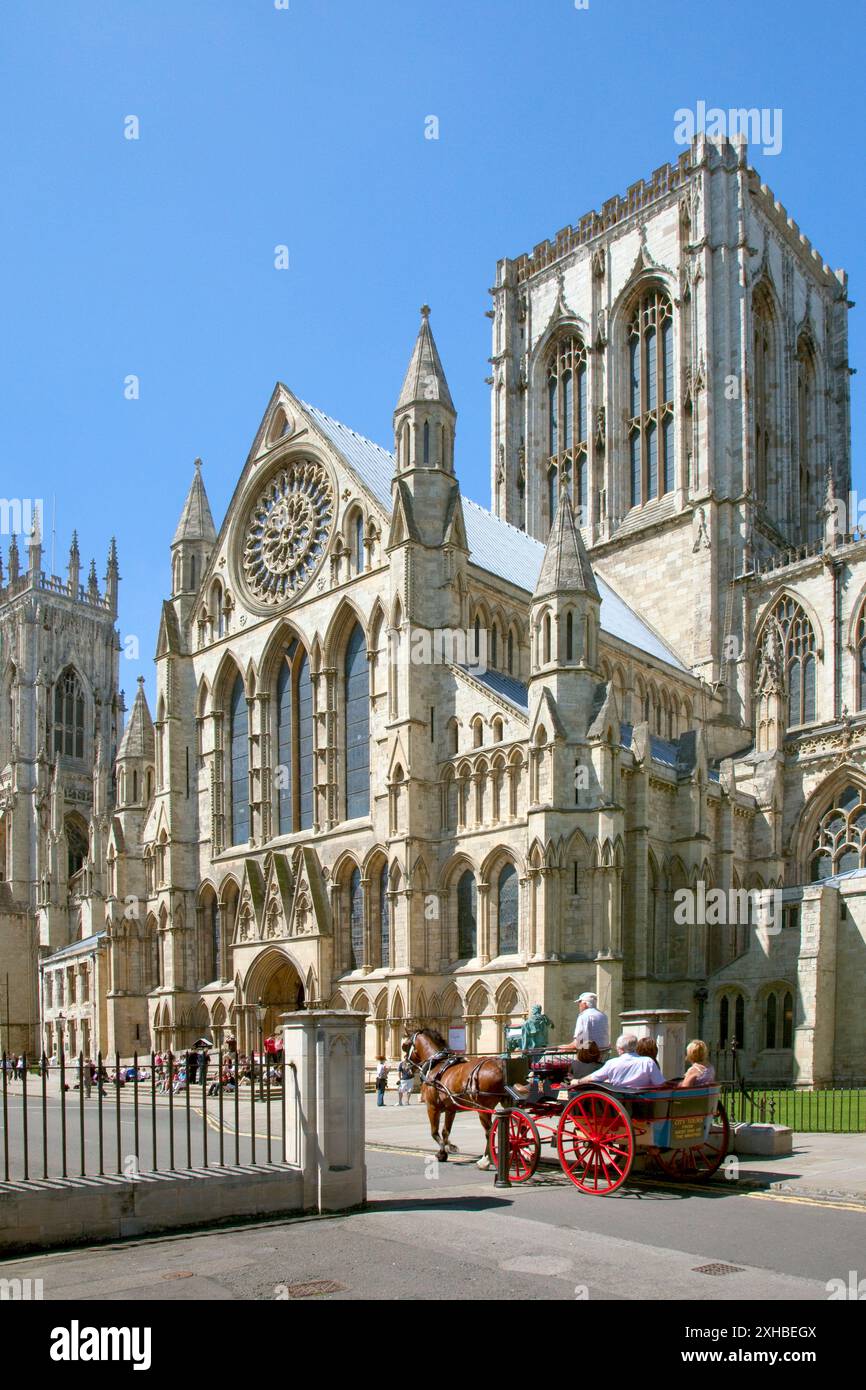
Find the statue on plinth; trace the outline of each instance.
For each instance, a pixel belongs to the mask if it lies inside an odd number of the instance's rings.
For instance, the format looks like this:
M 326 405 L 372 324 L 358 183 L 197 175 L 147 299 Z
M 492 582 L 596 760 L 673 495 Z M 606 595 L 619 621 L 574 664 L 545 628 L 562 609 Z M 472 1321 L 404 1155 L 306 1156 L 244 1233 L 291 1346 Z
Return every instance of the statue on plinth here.
M 553 1021 L 546 1015 L 542 1011 L 541 1005 L 536 1004 L 531 1007 L 529 1016 L 521 1026 L 519 1045 L 521 1051 L 525 1052 L 538 1049 L 542 1050 L 547 1047 L 549 1032 L 554 1026 Z M 515 1039 L 514 1046 L 518 1045 Z

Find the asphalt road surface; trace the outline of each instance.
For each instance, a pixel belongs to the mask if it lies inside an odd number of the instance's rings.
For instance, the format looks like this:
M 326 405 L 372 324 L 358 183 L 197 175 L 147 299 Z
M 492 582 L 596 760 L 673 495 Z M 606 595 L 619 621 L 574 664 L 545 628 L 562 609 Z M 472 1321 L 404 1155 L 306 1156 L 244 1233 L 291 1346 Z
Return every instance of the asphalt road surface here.
M 308 1296 L 330 1300 L 628 1300 L 687 1299 L 692 1301 L 751 1300 L 776 1304 L 775 1320 L 796 1320 L 789 1303 L 828 1300 L 827 1282 L 864 1268 L 866 1213 L 863 1205 L 740 1191 L 725 1183 L 705 1188 L 635 1180 L 610 1199 L 582 1196 L 556 1168 L 542 1168 L 532 1185 L 503 1191 L 493 1188 L 493 1177 L 459 1156 L 440 1166 L 429 1155 L 368 1149 L 369 1207 L 341 1216 L 282 1219 L 12 1260 L 0 1264 L 0 1277 L 42 1278 L 45 1299 L 108 1300 L 286 1300 Z

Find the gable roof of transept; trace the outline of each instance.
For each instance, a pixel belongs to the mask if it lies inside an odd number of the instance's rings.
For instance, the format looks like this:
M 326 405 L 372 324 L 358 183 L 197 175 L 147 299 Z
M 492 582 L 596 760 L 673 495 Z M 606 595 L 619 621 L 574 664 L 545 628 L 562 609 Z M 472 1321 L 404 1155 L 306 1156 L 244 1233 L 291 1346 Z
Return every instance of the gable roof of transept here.
M 545 545 L 492 513 L 473 500 L 462 496 L 466 538 L 472 563 L 532 594 L 535 590 L 544 561 Z M 394 456 L 384 448 L 329 417 L 317 408 L 300 401 L 321 431 L 339 451 L 384 508 L 391 511 L 391 482 L 396 468 Z M 664 640 L 611 586 L 597 571 L 591 571 L 601 599 L 600 623 L 603 631 L 683 671 L 689 668 Z

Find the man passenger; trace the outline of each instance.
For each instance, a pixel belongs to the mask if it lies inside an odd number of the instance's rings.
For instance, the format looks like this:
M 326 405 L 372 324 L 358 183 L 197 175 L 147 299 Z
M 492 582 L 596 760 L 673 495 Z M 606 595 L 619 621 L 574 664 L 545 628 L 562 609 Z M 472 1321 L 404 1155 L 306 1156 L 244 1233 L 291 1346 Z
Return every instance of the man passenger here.
M 636 1090 L 665 1084 L 665 1079 L 657 1063 L 652 1057 L 639 1055 L 636 1051 L 638 1040 L 635 1035 L 623 1034 L 616 1041 L 617 1056 L 611 1059 L 590 1074 L 572 1082 L 572 1086 L 579 1086 L 594 1082 L 601 1082 L 613 1088 Z

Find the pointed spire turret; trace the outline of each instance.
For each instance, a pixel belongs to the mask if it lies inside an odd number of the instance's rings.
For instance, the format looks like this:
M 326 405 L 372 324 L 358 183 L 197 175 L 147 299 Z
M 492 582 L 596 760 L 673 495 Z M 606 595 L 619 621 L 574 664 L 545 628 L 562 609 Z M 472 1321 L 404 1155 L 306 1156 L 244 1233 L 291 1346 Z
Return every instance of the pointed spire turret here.
M 28 544 L 28 562 L 30 574 L 34 577 L 40 573 L 42 568 L 42 544 L 39 507 L 34 510 L 32 526 Z
M 533 597 L 534 601 L 561 594 L 585 594 L 600 602 L 600 596 L 588 555 L 575 520 L 570 500 L 567 494 L 563 494 L 557 507 Z
M 421 323 L 396 407 L 397 412 L 408 406 L 435 401 L 442 405 L 454 415 L 455 410 L 441 361 L 429 323 L 430 307 L 424 304 L 421 308 Z
M 110 542 L 105 579 L 105 596 L 113 613 L 117 613 L 118 601 L 119 572 L 116 539 L 113 535 Z
M 195 595 L 216 541 L 216 531 L 202 476 L 202 461 L 196 458 L 193 479 L 172 542 L 172 597 Z
M 88 597 L 91 602 L 99 602 L 98 580 L 95 559 L 91 558 L 88 579 Z
M 18 544 L 16 535 L 13 533 L 11 540 L 9 552 L 9 574 L 10 582 L 17 580 L 20 573 L 20 560 Z
M 172 542 L 172 547 L 182 542 L 201 541 L 213 544 L 217 538 L 212 515 L 201 474 L 202 460 L 197 458 L 194 464 L 194 475 Z
M 421 310 L 422 320 L 394 413 L 395 451 L 399 473 L 411 468 L 437 468 L 452 473 L 456 413 L 444 371 L 429 324 L 430 308 L 425 304 Z
M 137 690 L 129 720 L 121 738 L 116 757 L 118 763 L 132 759 L 141 759 L 153 761 L 155 752 L 155 734 L 144 688 L 144 676 L 139 676 Z
M 68 569 L 68 579 L 70 595 L 74 599 L 78 598 L 80 579 L 81 560 L 79 548 L 77 529 L 72 532 L 72 539 L 69 552 Z

